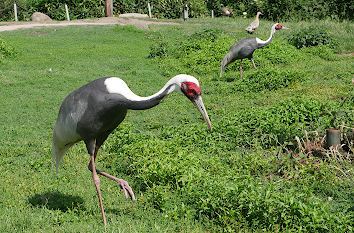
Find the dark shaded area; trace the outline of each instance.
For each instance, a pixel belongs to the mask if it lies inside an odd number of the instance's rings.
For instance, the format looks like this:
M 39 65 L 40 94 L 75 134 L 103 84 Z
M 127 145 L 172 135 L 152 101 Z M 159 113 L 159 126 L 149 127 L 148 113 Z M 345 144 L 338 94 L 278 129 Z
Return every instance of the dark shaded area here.
M 84 201 L 81 197 L 65 194 L 58 192 L 46 192 L 42 194 L 35 194 L 35 195 L 28 198 L 29 203 L 33 206 L 41 207 L 45 207 L 52 210 L 60 210 L 65 212 L 69 209 L 79 209 L 83 210 L 85 209 L 84 205 Z

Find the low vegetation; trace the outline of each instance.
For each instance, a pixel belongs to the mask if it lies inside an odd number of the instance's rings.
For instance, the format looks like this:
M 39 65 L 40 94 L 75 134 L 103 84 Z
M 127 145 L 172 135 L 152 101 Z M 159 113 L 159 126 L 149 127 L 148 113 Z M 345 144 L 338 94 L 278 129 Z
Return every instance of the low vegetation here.
M 243 78 L 239 79 L 239 60 L 229 66 L 220 80 L 220 61 L 234 42 L 248 36 L 244 30 L 247 20 L 241 18 L 236 21 L 229 19 L 193 19 L 176 26 L 152 26 L 148 32 L 129 26 L 103 26 L 43 28 L 2 33 L 0 46 L 16 49 L 16 56 L 9 56 L 0 66 L 0 84 L 4 87 L 0 93 L 0 119 L 0 168 L 3 172 L 0 178 L 2 194 L 0 201 L 0 232 L 197 232 L 349 232 L 353 231 L 353 143 L 354 101 L 352 80 L 354 57 L 336 53 L 342 51 L 353 52 L 351 33 L 334 34 L 335 27 L 328 31 L 337 42 L 336 48 L 321 45 L 299 48 L 288 43 L 289 38 L 302 27 L 290 22 L 293 31 L 276 33 L 274 41 L 270 45 L 255 52 L 254 57 L 258 70 L 254 70 L 249 60 L 243 60 Z M 130 111 L 126 119 L 108 139 L 97 157 L 97 167 L 129 182 L 138 198 L 136 203 L 124 200 L 124 195 L 114 182 L 101 178 L 101 187 L 108 224 L 107 228 L 103 227 L 95 189 L 87 166 L 89 158 L 82 142 L 72 148 L 64 159 L 58 175 L 54 179 L 51 158 L 51 140 L 52 128 L 61 102 L 69 92 L 95 78 L 106 76 L 117 76 L 123 78 L 137 95 L 147 96 L 158 91 L 170 77 L 180 73 L 188 73 L 198 78 L 202 86 L 203 99 L 213 125 L 213 132 L 209 132 L 199 113 L 183 95 L 173 94 L 157 107 L 144 111 Z M 327 128 L 341 128 L 343 146 L 338 150 L 328 149 L 323 140 Z M 255 35 L 262 39 L 269 36 L 269 29 L 273 22 L 265 22 Z
M 15 49 L 10 45 L 3 39 L 0 36 L 0 63 L 4 61 L 5 59 L 9 57 L 13 57 L 16 53 Z

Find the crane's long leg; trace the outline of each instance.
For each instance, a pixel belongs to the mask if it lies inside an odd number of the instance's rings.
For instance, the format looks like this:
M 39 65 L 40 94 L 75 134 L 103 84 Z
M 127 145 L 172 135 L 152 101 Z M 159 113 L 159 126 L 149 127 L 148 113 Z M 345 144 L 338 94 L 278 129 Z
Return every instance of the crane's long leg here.
M 253 58 L 251 58 L 252 63 L 255 70 L 257 70 L 257 67 L 256 66 Z
M 242 58 L 240 61 L 240 79 L 242 79 Z
M 96 187 L 97 192 L 100 205 L 104 226 L 106 226 L 106 220 L 103 206 L 101 194 L 100 189 L 100 180 L 96 172 L 95 165 L 95 155 L 91 155 L 90 162 L 92 168 L 93 180 Z
M 129 185 L 128 182 L 122 179 L 120 179 L 107 173 L 101 171 L 97 169 L 93 169 L 92 165 L 91 161 L 88 166 L 89 170 L 91 171 L 95 170 L 98 174 L 102 175 L 115 181 L 118 183 L 123 190 L 125 195 L 126 200 L 128 198 L 128 194 L 130 196 L 131 200 L 135 201 L 135 197 L 134 193 L 132 189 Z M 97 155 L 99 147 L 97 147 L 95 148 L 94 159 L 95 159 Z

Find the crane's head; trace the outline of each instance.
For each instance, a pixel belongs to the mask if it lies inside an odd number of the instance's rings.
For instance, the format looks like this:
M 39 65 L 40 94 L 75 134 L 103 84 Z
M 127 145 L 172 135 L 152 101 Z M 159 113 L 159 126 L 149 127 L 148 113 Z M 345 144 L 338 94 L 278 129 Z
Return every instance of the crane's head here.
M 275 26 L 275 30 L 285 29 L 286 30 L 291 29 L 284 26 L 282 26 L 282 25 L 278 23 L 273 26 Z
M 212 125 L 202 100 L 201 93 L 201 87 L 198 81 L 195 77 L 189 75 L 181 74 L 179 75 L 178 75 L 173 78 L 176 85 L 177 85 L 176 90 L 177 91 L 183 93 L 197 108 L 202 115 L 208 126 L 211 132 L 212 130 Z

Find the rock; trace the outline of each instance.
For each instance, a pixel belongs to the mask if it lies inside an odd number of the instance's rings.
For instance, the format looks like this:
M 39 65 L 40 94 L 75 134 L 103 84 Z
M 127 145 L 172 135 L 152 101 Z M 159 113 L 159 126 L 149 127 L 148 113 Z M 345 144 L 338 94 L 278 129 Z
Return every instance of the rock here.
M 119 17 L 122 18 L 132 17 L 139 18 L 148 18 L 150 17 L 146 14 L 132 13 L 128 13 L 124 14 L 120 14 Z
M 47 15 L 40 12 L 34 12 L 32 16 L 31 17 L 31 21 L 38 22 L 45 22 L 52 21 L 52 19 L 48 16 Z

